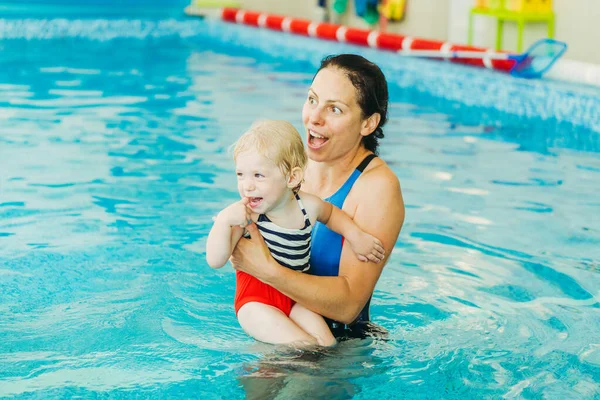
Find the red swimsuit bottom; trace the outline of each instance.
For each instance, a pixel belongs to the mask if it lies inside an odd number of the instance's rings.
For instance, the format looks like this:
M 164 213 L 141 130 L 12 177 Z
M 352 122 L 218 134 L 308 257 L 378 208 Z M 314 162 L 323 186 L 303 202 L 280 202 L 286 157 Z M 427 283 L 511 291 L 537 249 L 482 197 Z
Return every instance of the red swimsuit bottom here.
M 289 317 L 292 308 L 295 303 L 292 299 L 270 286 L 264 283 L 252 276 L 244 272 L 236 271 L 236 291 L 234 303 L 236 317 L 240 308 L 244 305 L 250 302 L 258 302 L 272 306 L 282 311 L 285 315 Z

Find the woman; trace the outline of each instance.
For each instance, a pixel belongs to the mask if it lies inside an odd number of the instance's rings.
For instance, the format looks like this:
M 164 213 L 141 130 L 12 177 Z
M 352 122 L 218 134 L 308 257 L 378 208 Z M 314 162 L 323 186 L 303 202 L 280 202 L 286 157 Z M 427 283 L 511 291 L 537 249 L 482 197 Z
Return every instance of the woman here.
M 379 139 L 383 138 L 382 126 L 387 122 L 388 92 L 385 77 L 377 66 L 359 55 L 344 54 L 325 58 L 313 79 L 302 113 L 303 122 L 306 128 L 308 163 L 302 188 L 343 209 L 361 229 L 381 240 L 387 253 L 383 263 L 360 262 L 349 247 L 343 245 L 343 238 L 317 223 L 313 231 L 310 265 L 311 275 L 298 273 L 280 266 L 273 258 L 254 224 L 247 226 L 252 239 L 240 241 L 232 255 L 232 263 L 236 270 L 243 271 L 274 287 L 300 304 L 325 317 L 335 337 L 363 337 L 369 333 L 369 303 L 377 281 L 396 241 L 404 220 L 404 204 L 398 179 L 384 161 L 376 157 Z

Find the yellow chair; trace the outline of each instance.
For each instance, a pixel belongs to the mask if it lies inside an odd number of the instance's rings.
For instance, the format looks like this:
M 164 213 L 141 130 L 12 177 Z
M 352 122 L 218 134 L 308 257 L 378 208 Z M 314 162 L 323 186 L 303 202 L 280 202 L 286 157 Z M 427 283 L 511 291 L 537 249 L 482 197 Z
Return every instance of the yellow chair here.
M 475 0 L 475 5 L 470 11 L 468 33 L 468 45 L 472 44 L 473 34 L 473 19 L 475 15 L 482 15 L 492 17 L 497 19 L 496 41 L 496 50 L 501 50 L 502 46 L 504 21 L 509 21 L 516 22 L 518 27 L 517 52 L 521 52 L 523 45 L 523 33 L 526 23 L 535 22 L 539 23 L 543 22 L 547 24 L 548 34 L 548 38 L 554 38 L 554 29 L 555 15 L 552 9 L 552 0 Z

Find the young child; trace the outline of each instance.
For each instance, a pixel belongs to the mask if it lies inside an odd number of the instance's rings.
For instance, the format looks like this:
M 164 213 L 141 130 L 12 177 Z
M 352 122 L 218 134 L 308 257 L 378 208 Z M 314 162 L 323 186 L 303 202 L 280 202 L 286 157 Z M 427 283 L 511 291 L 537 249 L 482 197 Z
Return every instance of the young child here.
M 360 260 L 378 262 L 384 259 L 384 250 L 380 241 L 357 227 L 349 216 L 336 207 L 311 194 L 299 191 L 307 159 L 301 136 L 291 124 L 285 121 L 264 120 L 255 122 L 250 128 L 235 144 L 234 155 L 238 180 L 238 189 L 242 199 L 227 207 L 218 214 L 208 237 L 206 255 L 208 264 L 213 268 L 220 268 L 228 261 L 237 243 L 244 234 L 246 224 L 255 222 L 274 258 L 282 265 L 302 273 L 309 270 L 311 231 L 315 221 L 323 222 L 330 229 L 342 235 Z M 304 307 L 270 286 L 243 272 L 236 271 L 236 284 L 235 310 L 240 324 L 247 334 L 260 341 L 275 344 L 296 342 L 332 346 L 336 341 L 322 317 Z

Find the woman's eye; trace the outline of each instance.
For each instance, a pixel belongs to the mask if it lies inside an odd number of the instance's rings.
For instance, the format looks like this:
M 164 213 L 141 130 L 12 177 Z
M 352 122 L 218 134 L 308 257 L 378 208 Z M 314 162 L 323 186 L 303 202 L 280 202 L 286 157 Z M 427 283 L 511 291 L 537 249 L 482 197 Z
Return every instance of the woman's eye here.
M 333 106 L 332 105 L 332 109 L 331 107 L 333 113 L 337 114 L 341 114 L 342 113 L 341 109 L 337 108 L 339 107 Z
M 316 99 L 314 97 L 310 96 L 308 98 L 308 103 L 312 105 L 316 104 Z

